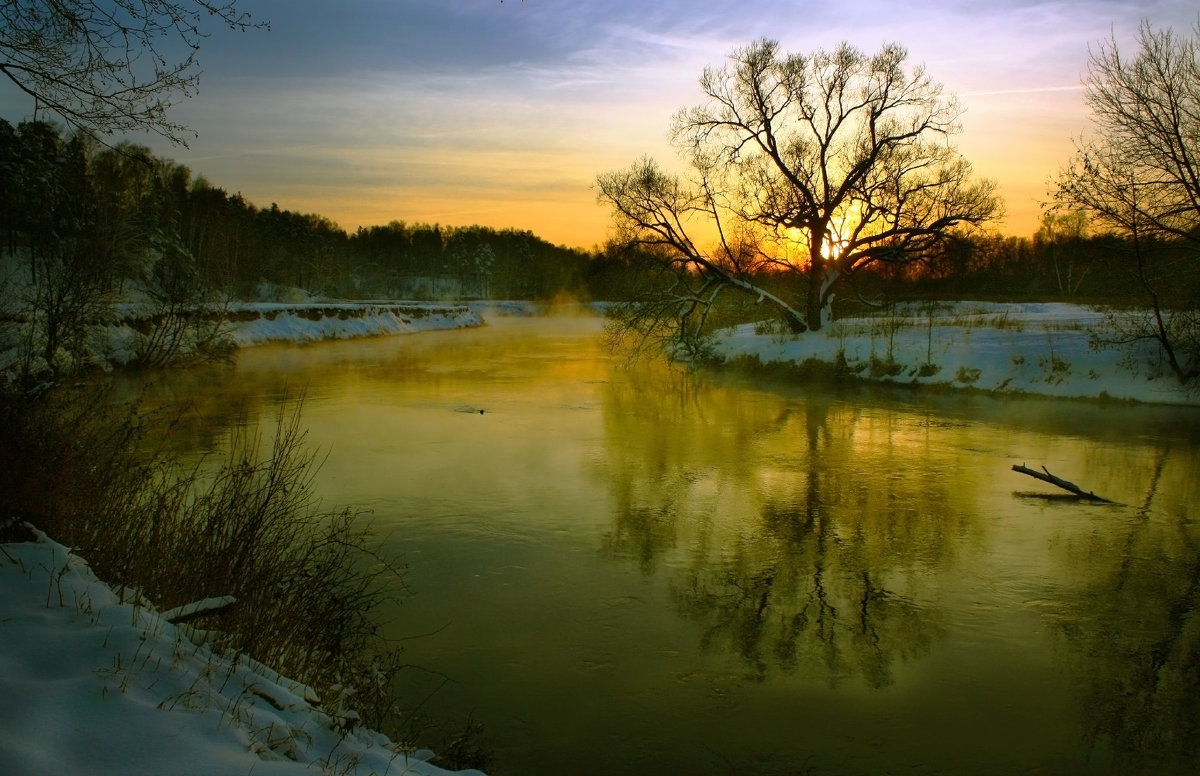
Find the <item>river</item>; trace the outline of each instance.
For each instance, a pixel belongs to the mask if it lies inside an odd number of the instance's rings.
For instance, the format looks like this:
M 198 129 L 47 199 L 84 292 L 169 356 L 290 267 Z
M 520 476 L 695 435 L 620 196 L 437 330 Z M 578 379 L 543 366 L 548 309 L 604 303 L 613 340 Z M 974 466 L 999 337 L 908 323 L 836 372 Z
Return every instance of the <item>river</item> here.
M 1200 412 L 1189 409 L 947 394 L 766 385 L 747 378 L 690 375 L 658 365 L 629 368 L 604 353 L 595 318 L 499 319 L 480 329 L 243 350 L 236 364 L 165 375 L 152 388 L 153 400 L 185 409 L 175 443 L 190 451 L 218 448 L 232 423 L 274 418 L 280 402 L 303 391 L 308 441 L 327 456 L 315 483 L 324 502 L 368 509 L 387 549 L 403 557 L 412 594 L 381 618 L 388 635 L 407 639 L 404 698 L 430 715 L 477 722 L 493 755 L 492 776 L 635 774 L 1193 774 L 1200 740 L 1200 533 Z M 1019 463 L 1043 467 L 1116 503 L 1083 502 L 1010 470 Z

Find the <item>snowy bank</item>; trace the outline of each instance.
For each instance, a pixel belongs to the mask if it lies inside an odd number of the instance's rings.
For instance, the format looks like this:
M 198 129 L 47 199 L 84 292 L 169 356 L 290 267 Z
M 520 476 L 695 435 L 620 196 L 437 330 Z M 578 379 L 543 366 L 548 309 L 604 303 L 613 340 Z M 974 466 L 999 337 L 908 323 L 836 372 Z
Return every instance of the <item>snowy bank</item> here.
M 82 559 L 40 534 L 35 542 L 0 544 L 0 750 L 0 771 L 9 776 L 129 776 L 133 774 L 167 774 L 207 776 L 311 774 L 439 776 L 450 773 L 429 763 L 430 751 L 404 752 L 381 734 L 349 725 L 356 717 L 348 710 L 317 708 L 313 691 L 251 660 L 222 655 L 188 641 L 186 625 L 174 625 L 153 609 L 121 602 L 113 590 L 98 580 Z
M 483 318 L 467 304 L 408 302 L 235 302 L 218 313 L 227 318 L 224 331 L 233 343 L 240 347 L 280 341 L 303 342 L 481 326 Z M 116 359 L 123 353 L 132 353 L 141 333 L 156 314 L 154 308 L 134 303 L 114 304 L 115 322 L 106 327 L 107 350 Z
M 772 324 L 748 324 L 721 331 L 715 339 L 715 354 L 726 361 L 747 358 L 766 364 L 800 364 L 812 360 L 839 368 L 862 379 L 894 384 L 971 388 L 995 393 L 1028 394 L 1076 398 L 1132 400 L 1155 403 L 1200 405 L 1200 392 L 1186 390 L 1166 370 L 1153 343 L 1140 343 L 1135 347 L 1091 347 L 1094 333 L 1104 333 L 1107 323 L 1105 312 L 1081 305 L 1058 303 L 1005 303 L 949 302 L 899 305 L 885 314 L 836 320 L 817 333 L 790 335 Z
M 166 316 L 160 308 L 137 300 L 109 304 L 95 322 L 88 324 L 81 341 L 64 342 L 57 356 L 61 366 L 71 363 L 109 368 L 136 363 L 168 342 L 177 344 L 179 356 L 189 354 L 201 344 L 235 348 L 274 342 L 300 342 L 413 333 L 484 325 L 480 312 L 469 304 L 404 301 L 370 302 L 240 302 L 191 311 L 181 316 Z M 12 313 L 6 329 L 0 332 L 0 373 L 10 371 L 32 358 L 26 367 L 36 372 L 47 367 L 41 355 L 45 345 L 43 334 L 30 313 Z
M 233 340 L 241 347 L 273 341 L 309 341 L 460 328 L 483 325 L 480 316 L 467 305 L 410 302 L 368 303 L 285 304 L 277 303 L 246 303 L 233 306 L 230 311 Z

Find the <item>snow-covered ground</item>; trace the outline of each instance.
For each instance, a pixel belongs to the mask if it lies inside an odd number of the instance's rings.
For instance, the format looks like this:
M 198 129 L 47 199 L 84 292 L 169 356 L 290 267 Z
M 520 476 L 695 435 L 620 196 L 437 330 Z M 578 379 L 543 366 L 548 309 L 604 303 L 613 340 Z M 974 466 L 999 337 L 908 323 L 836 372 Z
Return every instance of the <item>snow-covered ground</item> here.
M 1105 313 L 1082 305 L 1058 303 L 1001 303 L 959 302 L 899 306 L 889 314 L 834 321 L 821 331 L 798 336 L 772 331 L 770 326 L 747 324 L 718 333 L 715 344 L 717 354 L 727 359 L 750 357 L 765 363 L 800 363 L 812 359 L 834 365 L 842 353 L 846 367 L 861 378 L 900 384 L 919 384 L 979 389 L 992 392 L 1177 404 L 1200 404 L 1200 391 L 1186 391 L 1161 363 L 1157 348 L 1145 342 L 1135 348 L 1091 347 L 1093 333 L 1106 331 Z
M 390 335 L 479 326 L 483 324 L 479 311 L 468 303 L 400 302 L 240 302 L 222 308 L 217 338 L 239 348 L 273 342 L 307 342 L 368 336 Z M 154 307 L 134 301 L 110 305 L 105 322 L 90 326 L 82 351 L 73 354 L 81 363 L 108 368 L 124 366 L 137 361 L 156 313 Z M 29 327 L 27 322 L 0 335 L 0 374 L 21 363 L 26 353 L 41 354 L 41 343 L 29 343 Z M 66 363 L 73 357 L 64 346 L 58 357 Z M 33 367 L 36 372 L 45 363 L 35 362 Z M 205 335 L 212 335 L 206 324 Z
M 240 302 L 228 306 L 224 311 L 228 321 L 222 325 L 222 334 L 238 347 L 281 341 L 302 342 L 370 336 L 412 333 L 483 325 L 479 313 L 469 305 L 453 303 L 385 302 Z M 114 305 L 114 322 L 96 329 L 92 338 L 93 359 L 104 363 L 123 364 L 133 361 L 138 350 L 139 323 L 153 316 L 154 309 L 144 305 L 125 303 Z
M 311 774 L 440 776 L 449 772 L 429 763 L 430 751 L 404 752 L 379 733 L 345 725 L 354 715 L 318 710 L 313 691 L 245 658 L 232 660 L 187 640 L 187 625 L 174 625 L 153 609 L 120 602 L 115 592 L 95 577 L 83 559 L 40 534 L 36 542 L 0 544 L 0 772 L 8 776 L 136 776 L 160 774 L 210 776 Z

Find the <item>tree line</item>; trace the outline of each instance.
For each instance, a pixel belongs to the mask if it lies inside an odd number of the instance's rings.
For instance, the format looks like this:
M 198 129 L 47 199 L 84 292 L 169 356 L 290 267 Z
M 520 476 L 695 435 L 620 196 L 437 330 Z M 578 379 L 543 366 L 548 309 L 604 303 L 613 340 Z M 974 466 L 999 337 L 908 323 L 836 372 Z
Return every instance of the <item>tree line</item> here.
M 539 299 L 566 293 L 586 293 L 589 253 L 554 245 L 527 231 L 476 226 L 457 227 L 398 221 L 348 232 L 324 216 L 281 209 L 275 203 L 263 208 L 219 187 L 180 164 L 132 144 L 105 146 L 83 131 L 64 133 L 48 122 L 28 121 L 15 126 L 0 118 L 0 228 L 6 250 L 28 262 L 30 282 L 37 282 L 55 265 L 76 269 L 102 288 L 119 288 L 134 280 L 154 286 L 173 274 L 186 273 L 192 288 L 202 289 L 210 296 L 227 294 L 251 299 L 262 282 L 295 287 L 317 295 L 353 299 L 401 296 L 414 276 L 486 279 L 471 296 Z

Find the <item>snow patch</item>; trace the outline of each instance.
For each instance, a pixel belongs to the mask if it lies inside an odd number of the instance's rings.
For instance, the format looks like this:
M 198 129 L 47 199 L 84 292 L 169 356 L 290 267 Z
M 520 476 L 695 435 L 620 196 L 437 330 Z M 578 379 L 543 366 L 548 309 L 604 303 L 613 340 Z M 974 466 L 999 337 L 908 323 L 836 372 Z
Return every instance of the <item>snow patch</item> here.
M 979 389 L 997 393 L 1031 394 L 1075 398 L 1112 399 L 1171 404 L 1200 404 L 1199 392 L 1185 388 L 1164 368 L 1155 343 L 1145 342 L 1123 348 L 1091 346 L 1095 333 L 1104 331 L 1108 321 L 1104 310 L 1068 303 L 1015 303 L 947 302 L 898 305 L 886 314 L 838 319 L 818 332 L 793 335 L 770 324 L 745 324 L 718 332 L 714 342 L 716 354 L 727 361 L 746 356 L 764 363 L 801 364 L 809 360 L 839 364 L 861 378 L 892 384 L 933 385 Z
M 246 657 L 230 657 L 188 640 L 185 630 L 149 607 L 126 603 L 94 575 L 83 559 L 36 531 L 37 541 L 0 544 L 0 759 L 6 776 L 122 776 L 145 773 L 208 776 L 215 774 L 311 775 L 315 773 L 437 776 L 452 773 L 429 763 L 430 752 L 404 750 L 377 732 L 346 724 L 353 712 L 327 713 L 316 706 L 312 690 Z

